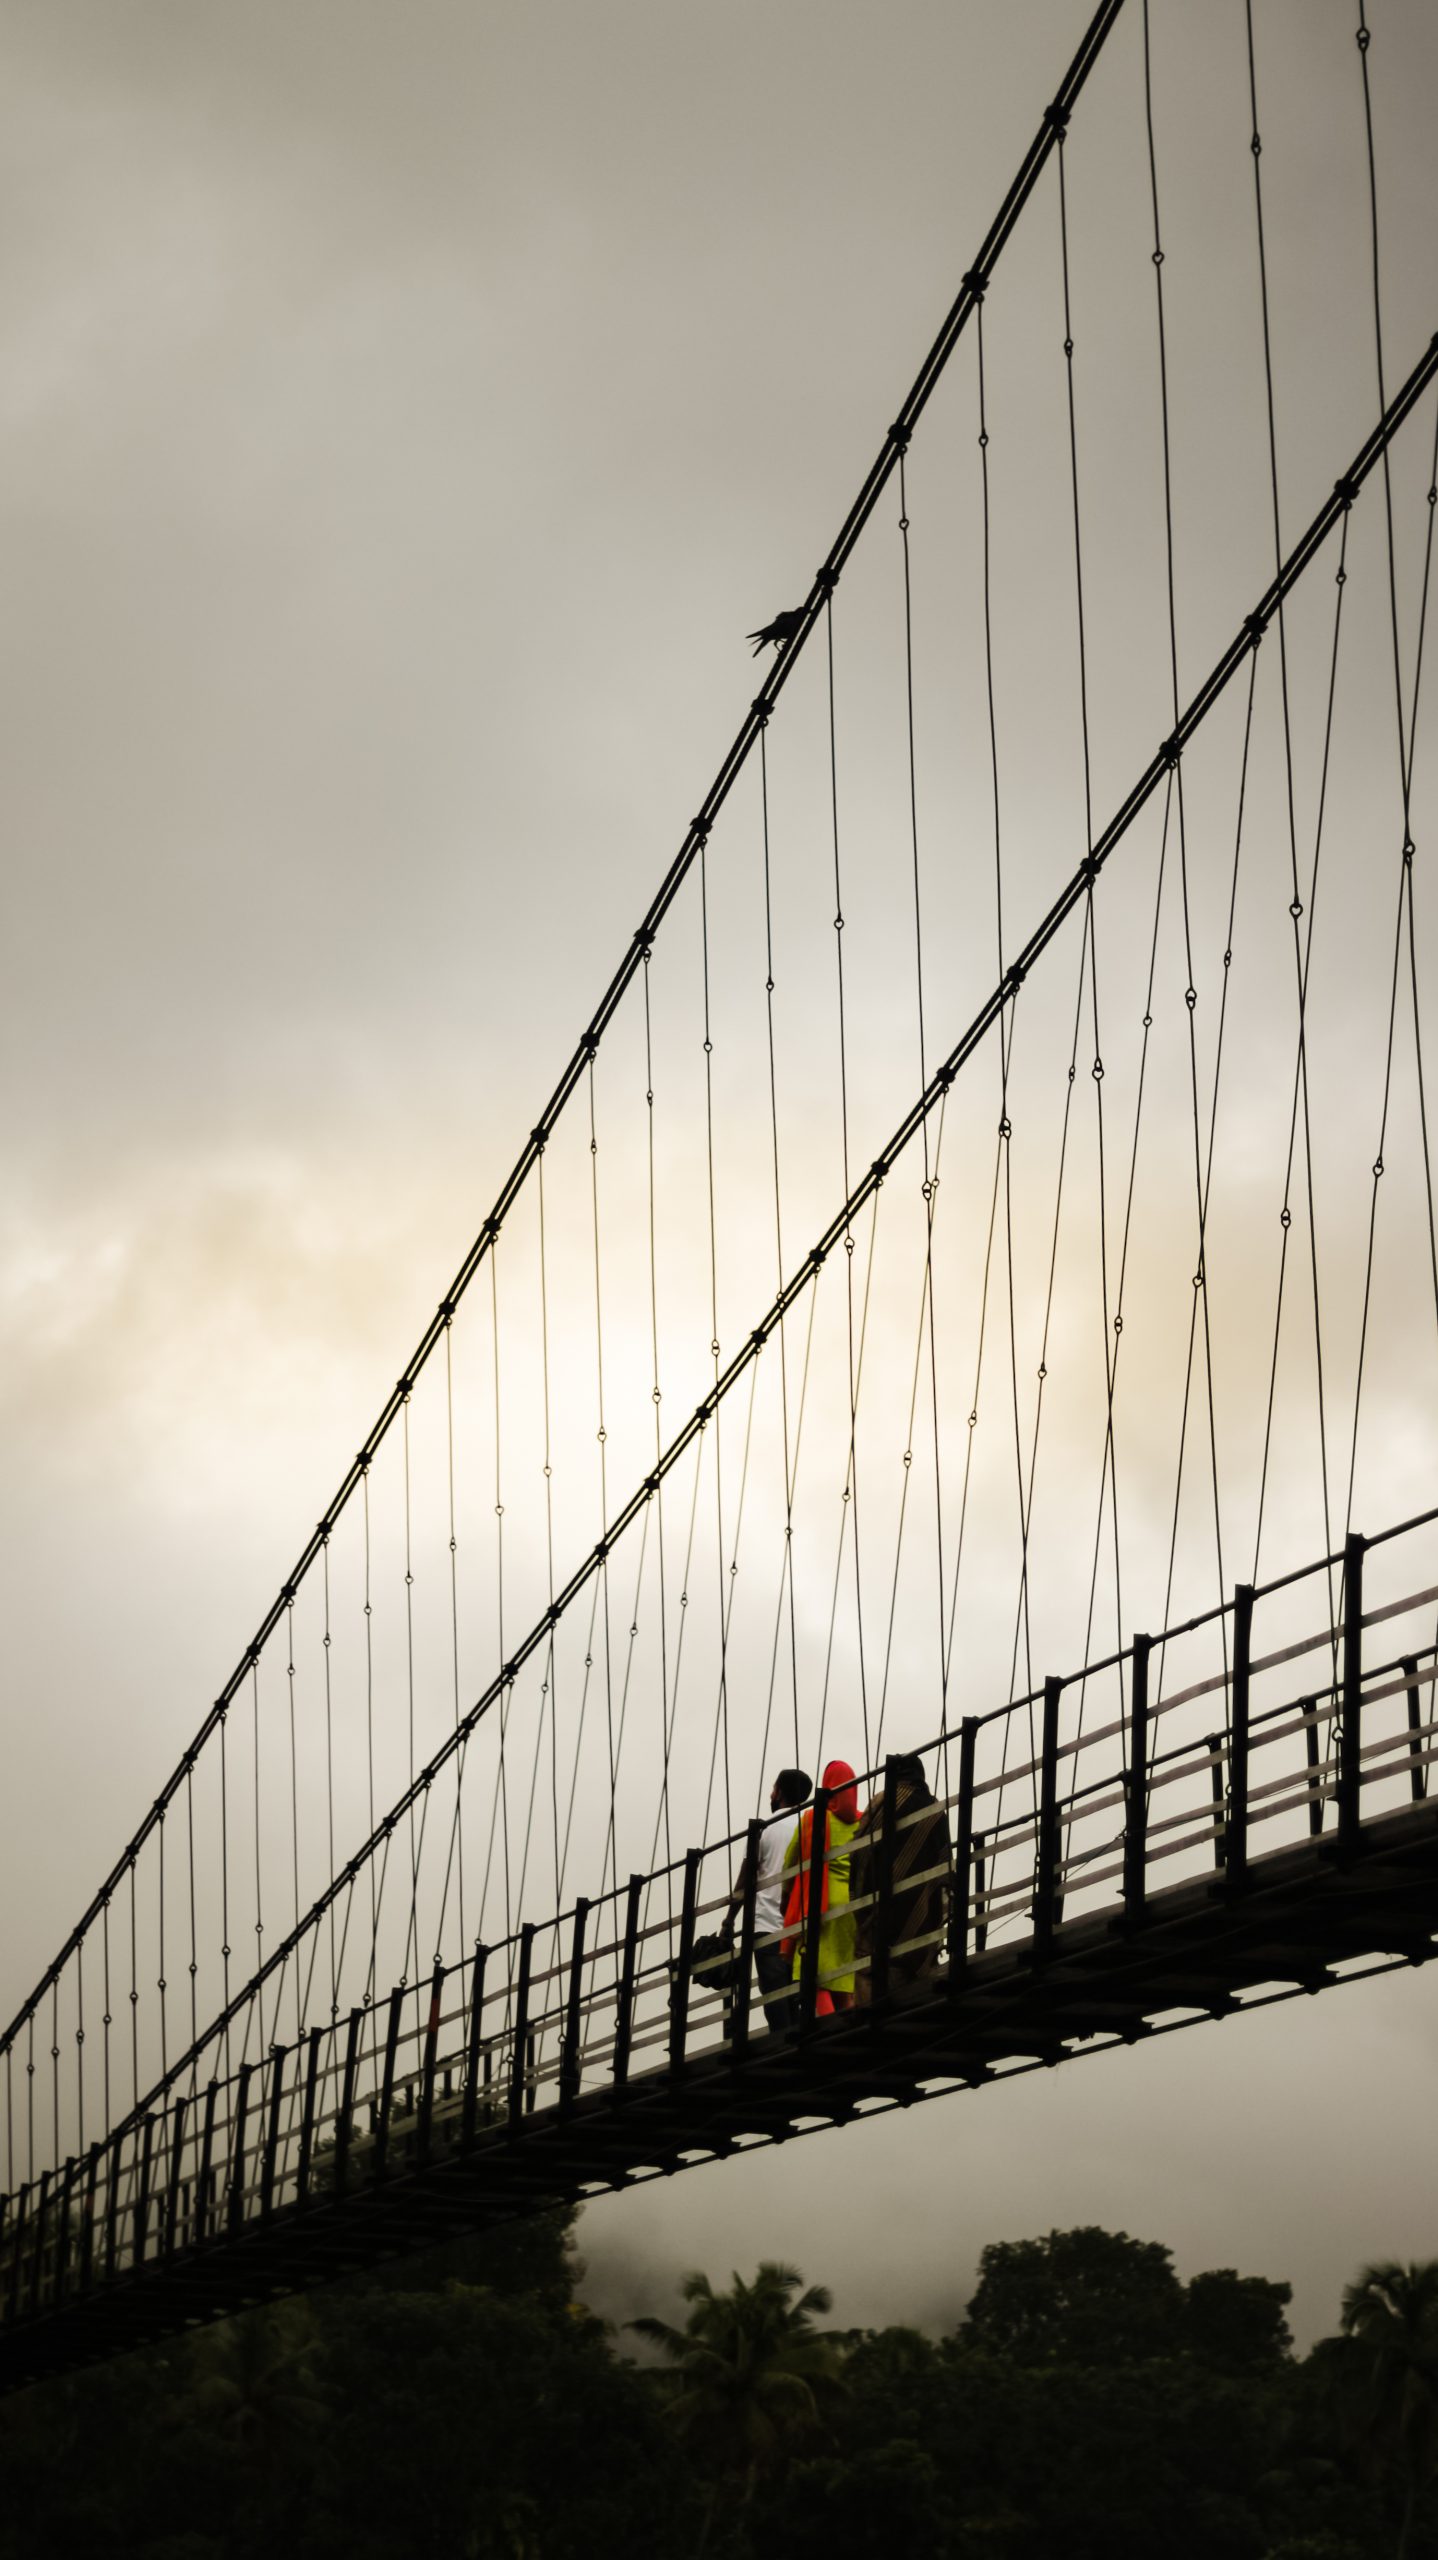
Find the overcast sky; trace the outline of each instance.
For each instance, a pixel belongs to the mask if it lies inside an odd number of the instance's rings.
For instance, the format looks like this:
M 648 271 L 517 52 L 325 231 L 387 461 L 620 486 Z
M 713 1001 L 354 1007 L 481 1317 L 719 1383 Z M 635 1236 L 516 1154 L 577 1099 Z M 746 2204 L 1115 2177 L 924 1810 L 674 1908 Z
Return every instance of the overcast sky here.
M 1087 21 L 1082 0 L 766 0 L 410 0 L 7 1 L 0 9 L 6 219 L 0 271 L 0 529 L 5 579 L 3 1405 L 5 2012 L 22 1996 L 212 1697 L 494 1196 L 754 689 L 744 633 L 805 591 Z M 1172 2243 L 1184 2273 L 1215 2263 L 1295 2279 L 1303 2334 L 1325 2325 L 1359 2260 L 1438 2252 L 1431 2155 L 1438 2077 L 1433 1982 L 1417 1972 L 933 2106 L 592 2207 L 581 2231 L 597 2305 L 626 2312 L 685 2267 L 792 2256 L 852 2320 L 955 2315 L 984 2241 L 1092 2219 Z M 1171 249 L 1185 649 L 1196 677 L 1271 571 L 1254 310 L 1227 356 L 1227 281 L 1254 263 L 1240 0 L 1154 0 L 1158 92 L 1182 259 Z M 1131 0 L 1072 141 L 1079 349 L 1093 348 L 1096 799 L 1102 817 L 1163 732 L 1164 641 L 1154 584 L 1155 408 L 1126 371 L 1153 316 L 1137 133 L 1139 0 Z M 1360 99 L 1349 0 L 1258 0 L 1282 451 L 1296 528 L 1376 415 Z M 1374 0 L 1390 388 L 1432 331 L 1438 23 L 1421 0 Z M 1033 655 L 1015 738 L 1020 909 L 1072 864 L 1050 845 L 1048 505 L 1067 502 L 1063 443 L 1033 448 L 1002 500 L 1024 592 L 1003 632 Z M 1418 1296 L 1395 1296 L 1374 1504 L 1430 1500 L 1438 1401 Z M 1379 551 L 1345 807 L 1393 781 Z M 1409 652 L 1428 457 L 1410 437 L 1396 483 Z M 1006 398 L 1016 419 L 1029 378 L 1022 314 L 1055 284 L 1051 245 L 1016 267 Z M 1340 909 L 1361 933 L 1378 855 L 1354 819 Z

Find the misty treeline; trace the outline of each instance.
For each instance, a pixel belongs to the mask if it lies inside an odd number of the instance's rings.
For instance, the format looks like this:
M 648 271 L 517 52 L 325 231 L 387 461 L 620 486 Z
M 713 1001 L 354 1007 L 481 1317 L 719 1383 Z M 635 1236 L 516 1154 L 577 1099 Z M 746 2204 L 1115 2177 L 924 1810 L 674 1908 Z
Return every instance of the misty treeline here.
M 647 2317 L 616 2333 L 583 2307 L 569 2222 L 559 2216 L 450 2246 L 442 2255 L 269 2307 L 0 2404 L 0 2560 L 284 2560 L 376 2560 L 406 2553 L 466 2560 L 734 2560 L 894 2560 L 903 2553 L 985 2560 L 1438 2560 L 1438 2265 L 1366 2267 L 1346 2290 L 1336 2331 L 1301 2359 L 1291 2351 L 1288 2285 L 1218 2270 L 1181 2284 L 1165 2247 L 1090 2227 L 987 2248 L 965 2316 L 939 2341 L 911 2328 L 844 2331 L 825 2288 L 778 2264 L 720 2283 L 688 2277 L 677 2323 Z

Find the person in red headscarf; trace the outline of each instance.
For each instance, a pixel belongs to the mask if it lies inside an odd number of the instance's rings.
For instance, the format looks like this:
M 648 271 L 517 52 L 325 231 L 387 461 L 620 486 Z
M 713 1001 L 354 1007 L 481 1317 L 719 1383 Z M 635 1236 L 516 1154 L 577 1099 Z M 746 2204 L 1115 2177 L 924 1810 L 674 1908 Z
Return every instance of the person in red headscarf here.
M 848 1763 L 835 1759 L 825 1766 L 820 1785 L 828 1793 L 819 1911 L 818 1984 L 814 2011 L 818 2017 L 851 2007 L 854 2001 L 855 1922 L 850 1910 L 849 1847 L 859 1823 L 856 1776 Z M 784 1953 L 790 1957 L 794 1981 L 800 1982 L 809 1923 L 814 1807 L 804 1810 L 784 1861 L 791 1878 L 785 1908 Z

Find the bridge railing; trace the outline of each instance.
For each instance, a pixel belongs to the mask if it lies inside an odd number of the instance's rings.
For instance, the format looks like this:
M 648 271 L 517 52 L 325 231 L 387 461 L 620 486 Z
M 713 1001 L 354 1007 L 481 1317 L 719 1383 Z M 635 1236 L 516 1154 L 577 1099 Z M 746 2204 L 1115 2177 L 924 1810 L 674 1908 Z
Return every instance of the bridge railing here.
M 1371 1822 L 1426 1801 L 1438 1747 L 1438 1576 L 1414 1588 L 1413 1563 L 1433 1560 L 1431 1514 L 1216 1609 L 950 1731 L 859 1779 L 871 1802 L 857 1834 L 828 1824 L 821 1790 L 807 1832 L 790 1843 L 785 1924 L 775 1932 L 755 1925 L 757 1822 L 640 1876 L 314 2028 L 299 2042 L 258 2051 L 254 2016 L 217 2048 L 212 2075 L 169 2090 L 164 2103 L 0 2202 L 0 2325 L 17 2326 L 154 2267 L 237 2242 L 279 2217 L 366 2193 L 446 2155 L 557 2128 L 594 2104 L 666 2104 L 689 2070 L 762 2052 L 779 2003 L 797 2004 L 798 2037 L 826 2032 L 829 2001 L 869 2011 L 913 1996 L 963 1995 L 968 1982 L 1072 1948 L 1075 1924 L 1139 1931 L 1155 1899 L 1185 1884 L 1240 1897 L 1265 1852 L 1323 1844 L 1336 1858 L 1358 1855 Z M 779 1988 L 761 1986 L 759 1957 L 778 1944 L 787 1962 Z

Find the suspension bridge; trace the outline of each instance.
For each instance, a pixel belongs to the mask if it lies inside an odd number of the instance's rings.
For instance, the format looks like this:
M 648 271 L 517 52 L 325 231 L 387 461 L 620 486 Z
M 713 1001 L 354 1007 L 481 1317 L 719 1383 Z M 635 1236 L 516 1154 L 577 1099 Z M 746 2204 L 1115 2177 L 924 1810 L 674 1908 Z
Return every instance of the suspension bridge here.
M 14 2386 L 482 2224 L 1428 1959 L 1438 1946 L 1438 1262 L 1424 1062 L 1434 950 L 1422 903 L 1420 713 L 1438 467 L 1438 343 L 1386 344 L 1374 95 L 1383 36 L 1360 7 L 1343 68 L 1357 255 L 1369 275 L 1362 425 L 1316 474 L 1282 434 L 1281 319 L 1263 110 L 1285 67 L 1261 5 L 1202 29 L 1224 65 L 1200 189 L 1173 176 L 1185 106 L 1164 82 L 1169 13 L 1145 0 L 1103 0 L 820 567 L 758 652 L 758 693 L 468 1253 L 180 1759 L 5 2032 L 0 2378 Z M 853 2006 L 831 2015 L 822 1933 L 788 1927 L 798 2024 L 775 2031 L 755 1878 L 774 1768 L 838 1760 L 877 1806 L 854 1880 Z M 840 1851 L 823 1785 L 792 1879 L 818 1910 Z M 1143 379 L 1101 354 L 1116 294 L 1142 314 Z M 1221 466 L 1201 469 L 1193 386 L 1225 385 Z M 1104 83 L 1129 157 L 1084 159 Z M 895 1782 L 897 1754 L 925 1771 L 922 1807 Z

